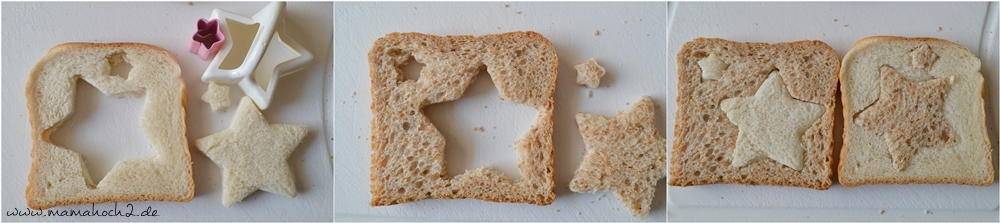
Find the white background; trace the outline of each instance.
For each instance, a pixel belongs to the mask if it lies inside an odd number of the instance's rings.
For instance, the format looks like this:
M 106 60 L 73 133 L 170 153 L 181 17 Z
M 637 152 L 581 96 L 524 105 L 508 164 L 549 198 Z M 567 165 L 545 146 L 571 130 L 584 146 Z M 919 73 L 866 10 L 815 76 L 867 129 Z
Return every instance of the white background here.
M 585 194 L 569 191 L 568 184 L 582 159 L 583 145 L 574 117 L 577 111 L 610 116 L 648 94 L 659 107 L 656 112 L 657 126 L 662 137 L 666 134 L 664 104 L 673 100 L 666 97 L 665 3 L 520 3 L 336 3 L 335 42 L 335 95 L 336 101 L 335 139 L 336 221 L 366 220 L 551 221 L 666 221 L 665 181 L 660 179 L 650 215 L 643 219 L 633 218 L 611 192 Z M 442 200 L 431 199 L 383 207 L 370 207 L 370 134 L 371 110 L 370 83 L 367 54 L 376 39 L 392 32 L 418 32 L 437 35 L 480 35 L 523 30 L 538 31 L 552 42 L 560 59 L 554 109 L 554 130 L 556 200 L 549 206 L 487 202 L 471 199 Z M 450 175 L 485 166 L 498 169 L 510 176 L 519 177 L 511 143 L 528 129 L 537 113 L 530 107 L 501 100 L 487 73 L 483 71 L 459 100 L 428 106 L 424 111 L 446 138 L 446 163 Z M 572 66 L 584 62 L 593 57 L 608 71 L 597 90 L 575 84 L 576 71 Z M 403 69 L 417 77 L 418 68 Z M 472 131 L 482 125 L 484 132 Z
M 747 42 L 785 42 L 809 39 L 827 42 L 842 59 L 856 41 L 865 37 L 879 35 L 940 38 L 952 41 L 967 48 L 983 60 L 981 71 L 985 79 L 986 120 L 993 149 L 994 169 L 997 165 L 997 46 L 997 3 L 974 3 L 707 3 L 681 2 L 668 5 L 669 59 L 668 98 L 675 99 L 677 92 L 676 55 L 683 43 L 698 37 L 714 37 Z M 821 191 L 805 188 L 722 184 L 684 187 L 669 187 L 669 221 L 709 220 L 714 221 L 744 221 L 751 220 L 790 221 L 806 221 L 811 220 L 834 221 L 998 221 L 998 183 L 985 187 L 947 184 L 887 185 L 870 185 L 848 188 L 837 183 L 835 178 L 835 183 L 829 190 Z M 839 156 L 842 125 L 836 124 L 834 132 L 834 156 Z M 676 104 L 671 99 L 667 105 L 668 123 L 673 123 Z M 841 115 L 835 113 L 836 122 L 842 122 Z M 667 125 L 667 132 L 673 132 L 673 125 Z M 672 141 L 672 134 L 667 134 L 668 141 Z
M 152 44 L 170 51 L 178 60 L 187 89 L 187 137 L 190 142 L 196 195 L 191 202 L 122 202 L 118 204 L 120 210 L 129 203 L 137 207 L 135 214 L 149 206 L 158 211 L 158 217 L 1 217 L 4 221 L 332 221 L 333 198 L 331 142 L 328 126 L 330 112 L 324 112 L 324 101 L 331 94 L 324 90 L 331 81 L 332 3 L 288 3 L 285 14 L 288 34 L 314 54 L 314 60 L 303 70 L 283 78 L 278 83 L 272 105 L 262 113 L 270 123 L 306 125 L 310 131 L 287 160 L 293 172 L 298 193 L 295 199 L 258 190 L 240 202 L 226 209 L 221 202 L 221 169 L 193 146 L 194 140 L 227 128 L 243 92 L 234 86 L 230 94 L 231 107 L 224 113 L 214 113 L 200 98 L 208 86 L 199 80 L 208 63 L 189 51 L 190 37 L 195 32 L 197 19 L 210 17 L 212 9 L 218 8 L 251 17 L 268 3 L 206 3 L 196 2 L 189 6 L 187 2 L 155 3 L 6 3 L 2 4 L 2 128 L 2 161 L 3 213 L 26 209 L 25 192 L 30 159 L 31 141 L 24 91 L 29 69 L 53 46 L 66 42 L 138 42 Z M 77 112 L 54 136 L 55 142 L 82 153 L 92 173 L 103 176 L 117 161 L 154 155 L 138 125 L 138 115 L 143 103 L 142 99 L 121 99 L 105 96 L 84 81 L 80 83 L 77 98 Z M 50 210 L 90 210 L 91 204 L 54 207 Z M 97 204 L 96 209 L 111 209 L 114 204 Z

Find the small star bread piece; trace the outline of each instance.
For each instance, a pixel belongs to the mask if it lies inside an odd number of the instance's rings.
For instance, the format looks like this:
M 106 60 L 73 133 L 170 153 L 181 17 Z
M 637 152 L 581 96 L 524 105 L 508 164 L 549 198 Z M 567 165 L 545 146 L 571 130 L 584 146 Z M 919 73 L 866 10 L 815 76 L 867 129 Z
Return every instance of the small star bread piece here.
M 210 82 L 208 89 L 201 98 L 204 102 L 208 103 L 213 111 L 218 112 L 225 111 L 230 105 L 229 97 L 230 93 L 230 87 L 226 85 L 221 85 L 214 82 Z
M 718 80 L 722 78 L 723 71 L 727 69 L 729 65 L 722 60 L 714 53 L 709 56 L 703 59 L 699 60 L 698 64 L 701 68 L 702 72 L 702 78 L 712 80 Z
M 585 63 L 581 64 L 575 65 L 575 69 L 577 70 L 577 84 L 584 85 L 591 88 L 598 88 L 600 83 L 600 79 L 605 75 L 605 69 L 599 65 L 597 63 L 595 59 L 591 58 L 590 60 Z
M 231 125 L 228 129 L 197 140 L 196 147 L 223 169 L 223 204 L 227 207 L 238 202 L 258 189 L 277 194 L 294 197 L 296 193 L 295 184 L 291 170 L 288 165 L 287 159 L 305 136 L 308 130 L 306 126 L 300 126 L 276 124 L 268 124 L 256 106 L 250 98 L 245 96 L 241 100 Z
M 656 181 L 666 177 L 666 140 L 659 135 L 656 128 L 653 104 L 650 96 L 644 96 L 629 109 L 618 113 L 616 117 L 607 117 L 583 113 L 577 114 L 576 118 L 586 149 L 584 158 L 570 184 L 570 189 L 575 192 L 591 192 L 611 190 L 622 204 L 629 209 L 632 215 L 640 218 L 648 215 L 650 204 L 654 196 Z
M 929 45 L 922 45 L 909 53 L 909 55 L 911 58 L 911 64 L 914 68 L 918 69 L 922 69 L 926 71 L 930 70 L 933 64 L 938 57 L 938 56 L 931 51 Z
M 893 167 L 898 171 L 905 169 L 912 155 L 916 152 L 916 148 L 931 147 L 938 147 L 955 142 L 956 136 L 951 126 L 944 118 L 944 100 L 953 80 L 953 76 L 946 78 L 940 78 L 919 82 L 913 82 L 903 79 L 891 66 L 883 65 L 880 69 L 880 88 L 879 97 L 874 104 L 857 115 L 855 122 L 863 128 L 885 138 L 888 143 L 888 148 Z
M 821 105 L 801 101 L 791 97 L 780 75 L 776 72 L 772 72 L 752 97 L 726 99 L 721 102 L 720 107 L 732 123 L 739 127 L 735 149 L 732 154 L 731 167 L 741 167 L 761 158 L 767 157 L 795 170 L 800 170 L 803 166 L 803 157 L 805 146 L 800 139 L 807 128 L 823 115 L 824 109 Z

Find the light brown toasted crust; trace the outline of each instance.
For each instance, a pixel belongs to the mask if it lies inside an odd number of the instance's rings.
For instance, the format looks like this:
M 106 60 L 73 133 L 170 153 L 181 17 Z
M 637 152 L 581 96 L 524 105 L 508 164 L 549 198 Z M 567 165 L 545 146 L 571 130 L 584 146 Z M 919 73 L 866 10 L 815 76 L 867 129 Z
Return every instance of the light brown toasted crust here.
M 718 183 L 735 183 L 757 185 L 799 186 L 817 189 L 828 189 L 832 183 L 832 143 L 833 115 L 840 63 L 834 50 L 825 43 L 818 41 L 802 41 L 778 44 L 737 42 L 720 39 L 699 38 L 684 44 L 677 55 L 678 93 L 674 138 L 671 155 L 670 186 L 685 186 Z M 775 69 L 779 70 L 791 96 L 797 99 L 819 104 L 824 107 L 824 115 L 807 129 L 801 139 L 806 144 L 804 167 L 798 171 L 787 167 L 771 159 L 761 159 L 740 168 L 731 167 L 731 154 L 735 146 L 738 130 L 737 126 L 730 122 L 719 106 L 720 101 L 728 98 L 752 96 L 771 72 Z M 720 80 L 702 80 L 698 61 L 714 53 L 729 64 Z
M 559 60 L 550 42 L 536 32 L 514 32 L 479 37 L 467 36 L 436 36 L 417 33 L 391 33 L 375 41 L 368 55 L 371 83 L 372 105 L 371 206 L 381 206 L 432 198 L 472 198 L 500 202 L 517 202 L 546 205 L 555 199 L 553 174 L 552 117 L 552 105 Z M 468 171 L 451 179 L 446 172 L 444 156 L 444 139 L 427 117 L 422 114 L 424 107 L 435 103 L 456 100 L 474 80 L 483 67 L 487 69 L 502 98 L 533 107 L 539 112 L 530 130 L 519 138 L 514 145 L 522 179 L 515 181 L 495 170 L 483 168 Z M 425 65 L 417 81 L 405 80 L 400 69 L 412 57 Z
M 30 209 L 45 209 L 53 207 L 76 204 L 101 203 L 124 201 L 175 201 L 186 202 L 191 200 L 194 195 L 194 184 L 191 166 L 190 152 L 187 144 L 186 131 L 186 93 L 180 73 L 180 69 L 175 57 L 164 49 L 149 44 L 124 42 L 116 43 L 88 43 L 73 42 L 57 45 L 50 49 L 31 69 L 25 91 L 33 144 L 31 153 L 32 163 L 28 178 L 29 184 L 26 190 L 26 200 Z M 72 110 L 61 120 L 44 129 L 40 129 L 43 124 L 39 113 L 41 108 L 39 96 L 40 90 L 33 87 L 38 86 L 39 72 L 43 71 L 47 62 L 59 57 L 63 52 L 83 48 L 126 51 L 132 50 L 147 51 L 156 51 L 166 56 L 176 70 L 176 74 L 180 89 L 180 121 L 182 128 L 181 137 L 184 155 L 180 158 L 185 166 L 187 189 L 183 194 L 152 194 L 130 195 L 119 193 L 104 194 L 73 199 L 60 199 L 53 201 L 40 201 L 45 194 L 44 190 L 35 191 L 42 188 L 38 179 L 41 170 L 38 164 L 42 155 L 39 149 L 43 144 L 50 144 L 50 137 L 62 123 L 72 114 Z M 93 184 L 87 171 L 82 171 L 87 184 Z M 73 86 L 80 78 L 81 74 L 74 74 Z M 117 92 L 123 95 L 129 95 L 128 90 Z M 82 161 L 82 157 L 76 152 L 76 156 Z M 94 190 L 93 185 L 90 185 L 90 190 Z
M 992 164 L 992 148 L 989 148 L 989 139 L 985 124 L 980 127 L 983 134 L 982 140 L 986 140 L 987 149 L 984 151 L 990 167 L 988 170 L 989 175 L 987 179 L 980 181 L 974 181 L 952 176 L 930 176 L 898 178 L 878 178 L 856 179 L 844 178 L 847 174 L 845 164 L 849 154 L 849 151 L 853 144 L 851 139 L 853 134 L 850 130 L 849 121 L 853 119 L 850 109 L 850 102 L 852 95 L 844 93 L 842 97 L 843 113 L 845 122 L 843 134 L 843 143 L 840 156 L 840 161 L 838 165 L 838 182 L 843 185 L 851 187 L 866 184 L 903 184 L 914 183 L 929 184 L 950 183 L 983 186 L 987 186 L 992 185 L 995 173 Z M 846 61 L 858 54 L 861 49 L 881 41 L 900 41 L 913 42 L 927 44 L 943 44 L 952 45 L 956 43 L 943 39 L 924 37 L 878 36 L 871 36 L 860 39 L 856 42 L 852 48 L 845 56 L 842 71 L 850 65 Z M 980 91 L 978 95 L 981 97 L 985 94 L 985 83 L 980 84 Z M 842 84 L 840 87 L 841 92 L 848 92 L 847 86 Z M 842 82 L 844 79 L 844 73 L 838 75 Z M 979 98 L 979 103 L 985 103 L 983 98 Z M 939 63 L 942 58 L 938 58 Z

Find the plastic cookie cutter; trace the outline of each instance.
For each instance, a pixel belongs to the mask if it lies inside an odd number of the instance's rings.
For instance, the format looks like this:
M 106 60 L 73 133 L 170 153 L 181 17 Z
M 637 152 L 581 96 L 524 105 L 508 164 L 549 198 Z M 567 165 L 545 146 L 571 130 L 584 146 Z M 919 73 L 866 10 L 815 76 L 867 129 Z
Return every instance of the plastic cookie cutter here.
M 203 18 L 197 22 L 197 31 L 192 37 L 190 51 L 192 53 L 198 54 L 201 59 L 206 60 L 208 59 L 210 55 L 217 53 L 225 41 L 225 36 L 219 27 L 219 22 L 217 19 L 207 20 Z
M 238 84 L 242 91 L 253 100 L 259 109 L 263 110 L 268 107 L 279 78 L 283 74 L 289 74 L 300 69 L 312 59 L 312 54 L 285 34 L 283 14 L 286 2 L 273 2 L 251 17 L 247 17 L 218 9 L 213 10 L 210 19 L 217 19 L 222 33 L 226 42 L 211 62 L 209 66 L 202 76 L 202 81 L 206 83 L 214 82 L 227 85 Z

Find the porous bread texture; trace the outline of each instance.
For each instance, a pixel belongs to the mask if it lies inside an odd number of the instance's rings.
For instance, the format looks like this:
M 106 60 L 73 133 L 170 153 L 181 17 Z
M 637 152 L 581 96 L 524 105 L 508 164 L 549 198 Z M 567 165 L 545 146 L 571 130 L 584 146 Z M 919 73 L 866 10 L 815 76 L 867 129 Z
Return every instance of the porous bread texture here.
M 180 68 L 171 54 L 155 46 L 137 43 L 66 43 L 54 47 L 36 63 L 30 72 L 26 88 L 27 103 L 33 143 L 31 155 L 32 161 L 26 195 L 28 206 L 33 209 L 45 209 L 55 206 L 74 204 L 154 200 L 161 201 L 190 201 L 194 194 L 190 155 L 187 142 L 185 120 L 186 93 Z M 71 150 L 72 145 L 55 145 L 50 138 L 60 125 L 73 114 L 77 83 L 81 78 L 105 94 L 114 97 L 136 97 L 145 94 L 145 104 L 140 116 L 140 125 L 156 155 L 149 157 L 122 161 L 116 164 L 96 186 L 86 170 L 85 160 L 80 154 Z M 110 74 L 114 62 L 123 61 L 133 65 L 127 79 Z
M 841 87 L 845 121 L 844 140 L 838 172 L 840 183 L 846 186 L 855 186 L 863 184 L 894 183 L 950 183 L 986 186 L 992 184 L 994 177 L 990 145 L 986 130 L 983 95 L 984 80 L 980 71 L 981 61 L 964 47 L 946 40 L 930 38 L 912 38 L 877 36 L 860 39 L 845 56 L 841 76 Z M 954 78 L 944 97 L 943 119 L 950 124 L 955 134 L 955 142 L 933 147 L 917 147 L 905 169 L 898 171 L 893 167 L 889 153 L 889 144 L 884 136 L 880 136 L 874 131 L 868 131 L 858 124 L 855 116 L 879 100 L 881 85 L 888 84 L 880 80 L 880 68 L 885 64 L 907 81 L 919 82 L 943 78 Z M 923 63 L 923 57 L 914 64 L 913 55 L 927 55 L 911 52 L 921 49 L 925 44 L 937 59 L 930 63 Z M 916 124 L 897 131 L 921 131 Z M 929 64 L 929 68 L 916 65 Z
M 654 105 L 650 96 L 644 96 L 627 110 L 621 111 L 614 117 L 608 117 L 584 113 L 577 113 L 576 120 L 586 147 L 585 156 L 570 182 L 570 189 L 575 192 L 595 192 L 601 190 L 612 190 L 622 205 L 626 207 L 634 217 L 644 217 L 648 214 L 656 189 L 656 183 L 666 175 L 666 139 L 660 136 L 655 125 Z
M 376 40 L 368 55 L 370 69 L 372 104 L 371 206 L 381 206 L 432 198 L 472 198 L 498 202 L 516 202 L 546 205 L 555 200 L 553 173 L 552 115 L 554 91 L 558 68 L 558 58 L 552 44 L 540 34 L 528 31 L 478 36 L 437 36 L 418 33 L 392 33 Z M 533 107 L 538 111 L 536 120 L 527 132 L 513 143 L 522 179 L 514 180 L 493 169 L 480 168 L 449 178 L 446 170 L 444 153 L 445 139 L 423 113 L 423 109 L 429 105 L 458 99 L 485 66 L 499 92 L 501 98 Z M 411 57 L 424 65 L 418 80 L 405 80 L 401 68 Z
M 821 41 L 801 41 L 772 44 L 764 43 L 738 42 L 713 38 L 699 38 L 684 44 L 677 55 L 678 95 L 674 139 L 671 154 L 669 185 L 684 186 L 718 183 L 757 184 L 807 187 L 815 189 L 828 189 L 832 183 L 832 171 L 831 166 L 833 117 L 839 60 L 833 49 Z M 733 167 L 731 158 L 735 147 L 739 130 L 720 108 L 720 101 L 731 98 L 753 96 L 771 72 L 777 70 L 790 95 L 797 100 L 818 104 L 823 107 L 823 115 L 806 129 L 800 139 L 805 147 L 802 169 L 796 170 L 783 165 L 772 159 L 761 159 L 737 168 Z M 720 80 L 704 79 L 698 62 L 713 54 L 729 66 L 722 71 Z
M 598 64 L 595 59 L 592 58 L 586 62 L 582 64 L 575 65 L 574 67 L 577 71 L 576 83 L 582 85 L 592 88 L 599 88 L 600 80 L 605 74 L 605 69 Z

